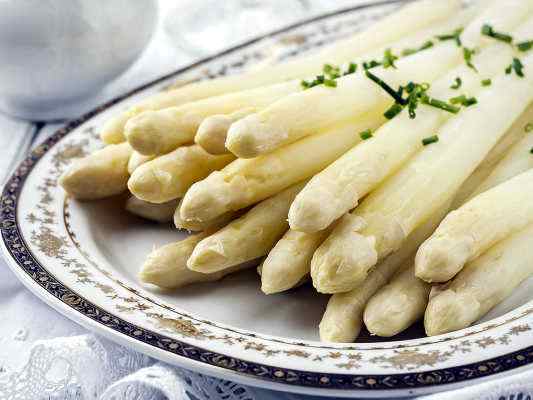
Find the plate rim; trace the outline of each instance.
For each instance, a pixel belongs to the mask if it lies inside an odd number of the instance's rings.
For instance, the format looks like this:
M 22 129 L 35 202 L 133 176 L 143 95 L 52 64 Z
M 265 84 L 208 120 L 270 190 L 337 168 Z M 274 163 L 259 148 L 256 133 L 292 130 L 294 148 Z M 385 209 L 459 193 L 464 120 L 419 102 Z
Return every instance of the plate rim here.
M 13 254 L 23 248 L 30 256 L 32 267 L 40 269 L 67 294 L 97 311 L 99 315 L 107 315 L 121 321 L 122 325 L 130 325 L 156 338 L 159 334 L 126 321 L 98 307 L 61 282 L 34 257 L 22 234 L 17 216 L 18 201 L 27 178 L 41 158 L 63 138 L 96 115 L 116 104 L 151 87 L 224 56 L 245 48 L 261 41 L 328 18 L 370 7 L 405 2 L 404 0 L 384 0 L 379 2 L 365 3 L 313 17 L 246 41 L 213 55 L 201 59 L 119 95 L 72 121 L 57 131 L 33 150 L 17 167 L 6 181 L 2 190 L 0 224 L 2 239 L 1 247 L 8 266 L 29 290 L 69 319 L 114 341 L 179 366 L 211 375 L 269 389 L 275 389 L 301 393 L 320 394 L 328 396 L 347 396 L 355 392 L 373 397 L 393 392 L 397 395 L 404 395 L 448 389 L 495 376 L 499 376 L 533 366 L 533 345 L 520 350 L 471 364 L 422 372 L 412 372 L 390 375 L 365 375 L 311 372 L 271 366 L 224 355 L 174 339 L 184 347 L 199 353 L 204 352 L 211 357 L 221 357 L 228 361 L 227 366 L 222 366 L 164 349 L 121 331 L 117 326 L 111 327 L 76 308 L 42 286 L 39 282 Z M 500 368 L 496 373 L 489 368 L 485 373 L 467 374 L 463 370 L 469 368 L 475 370 L 490 363 L 498 363 Z M 413 386 L 383 386 L 382 380 L 393 376 L 404 382 L 411 381 Z M 8 241 L 7 234 L 12 234 L 19 246 L 15 248 Z M 245 366 L 245 373 L 236 369 L 238 363 Z M 298 376 L 296 380 L 287 381 L 286 376 Z M 276 376 L 275 371 L 283 371 L 283 377 Z M 321 383 L 322 378 L 327 378 L 328 385 Z M 521 356 L 524 360 L 518 361 L 516 356 Z M 330 382 L 343 382 L 334 385 Z M 440 373 L 441 379 L 435 379 Z

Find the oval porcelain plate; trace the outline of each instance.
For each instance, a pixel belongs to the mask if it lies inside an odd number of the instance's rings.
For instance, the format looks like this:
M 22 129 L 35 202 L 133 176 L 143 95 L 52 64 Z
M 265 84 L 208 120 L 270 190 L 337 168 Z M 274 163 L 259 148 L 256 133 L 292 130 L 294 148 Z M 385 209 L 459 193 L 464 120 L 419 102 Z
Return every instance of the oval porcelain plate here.
M 258 275 L 253 270 L 228 277 L 219 282 L 197 285 L 174 292 L 165 292 L 140 284 L 135 275 L 151 247 L 182 239 L 187 235 L 168 226 L 151 224 L 123 212 L 124 197 L 89 203 L 68 200 L 56 181 L 73 160 L 101 147 L 97 130 L 108 117 L 150 94 L 181 83 L 233 72 L 269 57 L 286 58 L 359 30 L 399 6 L 399 2 L 389 1 L 362 5 L 302 23 L 248 43 L 197 63 L 138 89 L 97 109 L 59 131 L 32 152 L 6 183 L 1 201 L 1 229 L 4 251 L 14 272 L 32 291 L 70 318 L 120 343 L 170 363 L 229 380 L 274 389 L 319 395 L 342 396 L 399 396 L 443 390 L 489 376 L 514 371 L 533 362 L 533 281 L 527 282 L 480 323 L 468 329 L 447 335 L 425 338 L 417 326 L 395 341 L 385 341 L 363 336 L 357 343 L 346 345 L 325 344 L 318 341 L 318 326 L 327 298 L 316 294 L 310 287 L 302 287 L 282 295 L 266 296 L 260 292 Z

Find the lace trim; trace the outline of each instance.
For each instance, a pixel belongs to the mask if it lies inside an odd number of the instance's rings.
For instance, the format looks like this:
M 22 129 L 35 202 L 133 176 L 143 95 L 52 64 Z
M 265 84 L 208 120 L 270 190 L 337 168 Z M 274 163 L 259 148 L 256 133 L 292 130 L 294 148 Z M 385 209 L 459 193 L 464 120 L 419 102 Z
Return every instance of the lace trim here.
M 192 398 L 202 400 L 255 400 L 250 391 L 246 388 L 237 384 L 189 372 L 160 363 L 156 363 L 148 357 L 91 335 L 83 335 L 35 342 L 30 353 L 29 360 L 20 371 L 9 373 L 0 379 L 0 400 L 50 400 L 87 400 L 91 399 L 108 400 L 179 400 Z

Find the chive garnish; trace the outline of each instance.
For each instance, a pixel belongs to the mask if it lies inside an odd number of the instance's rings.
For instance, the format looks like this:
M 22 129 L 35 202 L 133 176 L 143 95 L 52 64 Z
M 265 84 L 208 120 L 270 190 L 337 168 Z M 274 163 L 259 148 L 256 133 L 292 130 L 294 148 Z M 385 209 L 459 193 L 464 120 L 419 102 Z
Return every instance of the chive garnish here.
M 456 106 L 450 104 L 444 101 L 428 97 L 422 100 L 423 104 L 424 104 L 437 108 L 451 113 L 456 114 L 460 111 L 460 108 Z
M 357 67 L 358 67 L 356 63 L 350 62 L 347 69 L 343 74 L 343 75 L 347 75 L 355 73 L 357 71 Z
M 360 138 L 363 140 L 367 140 L 373 137 L 371 129 L 367 129 L 359 134 Z
M 372 61 L 364 62 L 362 64 L 364 69 L 367 70 L 374 68 L 381 65 L 381 63 L 375 60 L 370 60 Z
M 416 116 L 416 110 L 421 99 L 425 99 L 427 96 L 426 92 L 429 88 L 429 84 L 416 84 L 412 82 L 408 82 L 410 83 L 404 88 L 408 94 L 407 101 L 407 105 L 410 119 L 414 119 Z
M 392 97 L 395 101 L 397 103 L 401 105 L 406 105 L 406 100 L 405 100 L 401 97 L 401 93 L 397 92 L 380 78 L 373 74 L 369 71 L 367 70 L 365 73 L 367 77 L 377 84 Z
M 529 40 L 531 41 L 527 41 L 519 43 L 517 45 L 518 50 L 522 52 L 526 52 L 532 49 L 533 47 L 533 40 Z
M 520 60 L 521 59 L 515 58 L 513 60 L 513 68 L 518 76 L 520 77 L 524 77 L 523 69 L 524 67 Z
M 384 114 L 385 118 L 389 119 L 390 120 L 397 116 L 399 114 L 403 111 L 403 106 L 397 103 L 394 103 Z
M 530 150 L 530 154 L 533 154 L 533 146 Z
M 423 139 L 422 142 L 423 145 L 426 146 L 430 144 L 435 143 L 439 141 L 439 139 L 438 135 L 434 135 Z
M 492 84 L 492 80 L 490 79 L 485 79 L 481 81 L 482 86 L 486 87 L 491 85 Z
M 418 48 L 413 49 L 409 48 L 403 50 L 401 54 L 403 56 L 409 56 L 411 55 L 430 48 L 434 46 L 434 42 L 432 41 L 428 41 Z
M 475 53 L 476 55 L 476 51 L 475 49 L 471 49 L 467 47 L 463 47 L 463 53 L 464 59 L 468 67 L 469 67 L 475 71 L 478 72 L 477 68 L 476 68 L 472 62 L 472 58 Z
M 462 85 L 462 79 L 460 77 L 456 77 L 455 80 L 454 84 L 451 85 L 450 88 L 455 90 L 459 89 Z
M 482 26 L 481 33 L 484 35 L 492 38 L 509 44 L 513 42 L 513 38 L 512 36 L 508 34 L 495 31 L 493 27 L 489 24 L 485 24 Z
M 511 64 L 505 69 L 505 74 L 510 74 L 514 71 L 518 77 L 523 77 L 525 76 L 523 71 L 524 67 L 521 61 L 517 58 L 513 58 L 513 60 Z
M 395 64 L 393 63 L 399 58 L 393 54 L 390 48 L 385 50 L 383 59 L 382 64 L 384 68 L 390 68 L 388 67 L 396 68 Z
M 465 95 L 459 95 L 461 96 L 454 97 L 450 99 L 450 103 L 453 104 L 463 104 L 467 99 Z
M 385 117 L 390 120 L 392 119 L 400 113 L 401 113 L 403 109 L 402 105 L 398 104 L 399 103 L 394 103 L 384 114 Z
M 324 75 L 317 75 L 313 81 L 304 81 L 306 80 L 301 81 L 301 85 L 303 89 L 307 89 L 320 85 L 324 83 L 325 79 Z
M 456 42 L 457 46 L 462 46 L 462 43 L 460 37 L 462 33 L 464 28 L 458 28 L 450 34 L 437 35 L 436 38 L 441 41 L 444 41 L 453 40 Z
M 339 73 L 339 67 L 331 65 L 332 64 L 325 64 L 323 67 L 323 72 L 328 75 L 330 75 L 334 73 L 337 74 Z
M 474 97 L 467 98 L 464 94 L 450 99 L 450 103 L 453 104 L 460 104 L 463 106 L 468 107 L 477 104 L 477 99 Z
M 324 64 L 323 69 L 323 74 L 316 76 L 314 80 L 310 81 L 302 80 L 301 85 L 303 89 L 308 89 L 322 84 L 327 87 L 336 87 L 337 85 L 336 79 L 337 79 L 343 76 L 355 73 L 357 70 L 357 64 L 352 62 L 351 61 L 345 71 L 341 73 L 341 68 L 337 66 L 330 64 Z
M 529 122 L 529 124 L 528 122 L 524 128 L 525 132 L 529 133 L 529 132 L 533 131 L 533 122 Z
M 391 96 L 396 102 L 385 112 L 384 116 L 388 119 L 392 119 L 402 111 L 405 106 L 407 106 L 409 113 L 409 117 L 413 120 L 416 116 L 416 110 L 420 102 L 427 105 L 455 114 L 459 112 L 460 108 L 441 100 L 436 99 L 429 97 L 426 93 L 430 86 L 429 84 L 425 83 L 419 84 L 411 82 L 404 87 L 402 86 L 396 91 L 381 79 L 369 71 L 366 71 L 366 76 L 377 84 Z M 407 98 L 403 96 L 404 92 L 407 93 Z

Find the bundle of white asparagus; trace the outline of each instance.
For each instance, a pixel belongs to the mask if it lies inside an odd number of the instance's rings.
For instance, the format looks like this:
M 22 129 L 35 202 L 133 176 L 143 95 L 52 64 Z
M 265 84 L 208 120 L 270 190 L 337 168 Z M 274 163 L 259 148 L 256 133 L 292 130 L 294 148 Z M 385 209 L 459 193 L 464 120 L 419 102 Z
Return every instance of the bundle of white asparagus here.
M 373 335 L 394 336 L 425 316 L 426 333 L 433 335 L 464 328 L 480 319 L 533 273 L 533 254 L 524 251 L 533 233 L 533 137 L 533 0 L 510 0 L 506 2 L 478 2 L 465 9 L 460 1 L 421 0 L 407 5 L 366 30 L 308 56 L 243 74 L 198 82 L 152 96 L 109 121 L 100 132 L 106 147 L 74 163 L 59 180 L 68 195 L 80 200 L 95 200 L 130 191 L 125 209 L 141 217 L 196 232 L 185 240 L 160 247 L 149 254 L 139 274 L 140 280 L 169 290 L 200 282 L 215 281 L 252 265 L 251 261 L 260 260 L 261 289 L 266 295 L 283 292 L 310 280 L 318 292 L 332 294 L 320 325 L 320 336 L 323 341 L 353 342 L 364 324 Z

